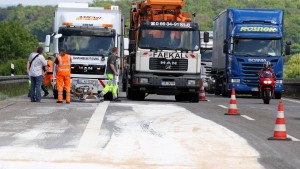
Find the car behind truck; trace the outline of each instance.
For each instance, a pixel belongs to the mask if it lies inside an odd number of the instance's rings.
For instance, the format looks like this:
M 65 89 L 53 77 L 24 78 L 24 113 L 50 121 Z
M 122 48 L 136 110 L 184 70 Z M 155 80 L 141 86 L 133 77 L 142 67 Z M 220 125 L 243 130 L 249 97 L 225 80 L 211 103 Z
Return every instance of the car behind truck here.
M 276 75 L 275 98 L 280 99 L 283 91 L 283 70 L 284 38 L 284 12 L 280 9 L 238 9 L 230 8 L 217 15 L 214 20 L 214 35 L 212 67 L 212 73 L 215 78 L 215 94 L 218 95 L 229 96 L 232 88 L 238 93 L 257 95 L 259 92 L 259 83 L 257 74 L 262 67 L 265 61 L 270 61 Z M 287 56 L 290 52 L 290 42 L 287 42 L 285 48 L 285 53 Z

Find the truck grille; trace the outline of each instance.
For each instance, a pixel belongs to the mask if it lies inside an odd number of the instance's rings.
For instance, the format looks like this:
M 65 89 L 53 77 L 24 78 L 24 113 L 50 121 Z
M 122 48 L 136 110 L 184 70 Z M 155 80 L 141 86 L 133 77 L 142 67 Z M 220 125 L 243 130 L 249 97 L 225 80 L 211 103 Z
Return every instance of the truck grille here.
M 164 70 L 181 71 L 187 71 L 188 67 L 188 60 L 186 59 L 174 59 L 156 58 L 150 58 L 149 67 L 150 70 Z
M 257 87 L 259 83 L 259 80 L 257 74 L 263 67 L 263 63 L 241 63 L 242 67 L 242 71 L 244 78 L 244 83 L 248 85 L 250 87 Z M 273 59 L 275 60 L 271 60 L 271 66 L 274 70 L 274 67 L 278 61 L 278 59 Z
M 71 73 L 74 74 L 85 74 L 104 75 L 106 66 L 104 65 L 84 65 L 72 64 L 71 67 Z

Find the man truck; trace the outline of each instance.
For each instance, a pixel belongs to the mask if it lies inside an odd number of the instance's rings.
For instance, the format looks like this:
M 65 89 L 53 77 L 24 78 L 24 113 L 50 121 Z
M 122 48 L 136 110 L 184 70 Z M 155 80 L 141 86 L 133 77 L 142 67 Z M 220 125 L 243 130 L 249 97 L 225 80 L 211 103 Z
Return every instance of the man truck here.
M 214 91 L 214 80 L 211 76 L 212 60 L 213 39 L 213 31 L 200 31 L 201 45 L 200 52 L 201 50 L 201 78 L 203 82 L 205 91 L 206 91 L 209 93 L 213 93 Z M 205 32 L 207 32 L 209 37 L 209 41 L 207 42 L 204 41 L 204 36 Z
M 55 13 L 54 21 L 53 46 L 55 55 L 57 56 L 60 48 L 65 48 L 68 54 L 72 56 L 71 73 L 71 93 L 73 96 L 77 96 L 81 99 L 85 99 L 89 95 L 97 96 L 103 89 L 107 82 L 106 74 L 107 60 L 110 50 L 114 47 L 118 47 L 121 58 L 124 50 L 124 19 L 117 5 L 110 8 L 96 7 L 89 7 L 87 3 L 59 3 Z M 49 51 L 50 39 L 50 35 L 47 35 L 45 45 L 46 52 Z M 55 81 L 55 75 L 54 73 L 53 90 L 54 98 L 57 98 L 57 91 Z M 111 100 L 113 96 L 109 92 L 105 97 Z
M 280 99 L 283 91 L 283 66 L 284 44 L 284 12 L 280 9 L 239 9 L 229 8 L 218 15 L 214 18 L 213 29 L 214 36 L 212 66 L 212 73 L 215 78 L 215 94 L 218 95 L 229 96 L 233 87 L 235 89 L 236 93 L 258 95 L 259 93 L 259 84 L 258 73 L 261 68 L 263 68 L 263 63 L 267 61 L 271 62 L 271 66 L 274 70 L 276 77 L 275 98 Z M 285 47 L 285 55 L 290 54 L 290 48 L 291 42 L 287 41 Z
M 200 42 L 200 33 L 198 24 L 193 22 L 189 17 L 189 14 L 180 10 L 185 4 L 183 0 L 147 0 L 145 1 L 134 2 L 131 4 L 130 15 L 129 50 L 128 65 L 127 88 L 126 90 L 128 99 L 139 100 L 143 100 L 147 94 L 170 95 L 175 95 L 176 101 L 183 101 L 198 102 L 200 85 L 200 71 L 201 65 Z

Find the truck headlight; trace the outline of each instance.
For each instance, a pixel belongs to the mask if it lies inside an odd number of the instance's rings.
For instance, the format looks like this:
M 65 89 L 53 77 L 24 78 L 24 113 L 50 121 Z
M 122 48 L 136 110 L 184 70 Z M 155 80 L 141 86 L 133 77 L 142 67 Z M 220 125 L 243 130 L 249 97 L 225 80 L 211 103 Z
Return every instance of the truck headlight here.
M 240 83 L 240 79 L 231 79 L 231 83 Z
M 140 78 L 140 84 L 148 84 L 148 78 Z
M 196 81 L 194 80 L 188 80 L 187 83 L 189 85 L 195 85 L 196 83 Z
M 276 84 L 282 84 L 283 82 L 283 80 L 276 80 Z

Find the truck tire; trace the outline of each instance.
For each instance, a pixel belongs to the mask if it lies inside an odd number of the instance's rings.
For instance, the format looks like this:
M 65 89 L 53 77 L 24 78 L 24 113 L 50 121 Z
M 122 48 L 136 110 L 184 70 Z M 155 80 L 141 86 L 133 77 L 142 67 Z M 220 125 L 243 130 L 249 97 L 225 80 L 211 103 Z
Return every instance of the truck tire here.
M 145 99 L 145 92 L 139 91 L 135 91 L 131 90 L 131 99 L 134 100 L 141 101 Z
M 282 95 L 281 93 L 275 93 L 275 99 L 281 99 Z
M 199 93 L 198 92 L 196 93 L 190 93 L 189 96 L 189 101 L 193 103 L 198 103 L 199 101 Z
M 175 95 L 175 100 L 178 102 L 186 101 L 187 99 L 187 98 L 186 94 L 178 94 L 180 95 Z

